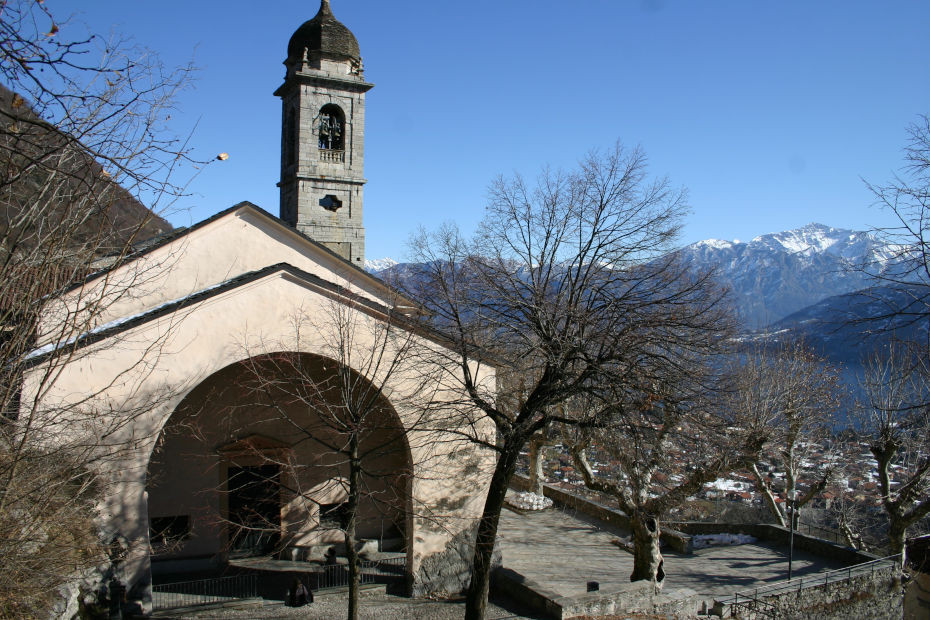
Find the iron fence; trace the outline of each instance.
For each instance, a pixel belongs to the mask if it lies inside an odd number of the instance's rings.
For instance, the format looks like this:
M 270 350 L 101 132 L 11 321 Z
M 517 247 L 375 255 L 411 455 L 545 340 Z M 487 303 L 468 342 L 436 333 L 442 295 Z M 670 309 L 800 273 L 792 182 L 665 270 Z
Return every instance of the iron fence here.
M 771 602 L 764 600 L 790 592 L 798 592 L 803 589 L 826 585 L 850 580 L 855 577 L 867 574 L 873 574 L 877 571 L 889 568 L 900 568 L 900 555 L 895 555 L 844 568 L 782 581 L 750 590 L 738 591 L 731 597 L 716 601 L 723 606 L 731 608 L 731 615 L 735 616 L 737 610 L 752 611 L 762 615 L 775 617 L 776 608 Z
M 398 557 L 371 561 L 367 560 L 360 560 L 360 584 L 368 584 L 375 583 L 378 577 L 404 577 L 406 566 L 406 557 Z M 332 588 L 345 587 L 349 586 L 349 572 L 347 564 L 335 564 L 322 566 L 312 572 L 313 590 L 323 590 Z
M 259 596 L 259 576 L 256 572 L 242 575 L 153 585 L 153 607 L 157 610 L 162 610 L 230 602 Z M 406 568 L 406 558 L 402 556 L 377 560 L 360 560 L 360 584 L 374 584 L 379 578 L 404 577 Z M 315 591 L 349 586 L 349 573 L 347 564 L 318 565 L 305 574 L 307 578 L 307 585 Z
M 154 585 L 153 589 L 153 608 L 158 609 L 169 609 L 219 603 L 258 597 L 258 587 L 257 574 L 245 574 L 236 576 Z

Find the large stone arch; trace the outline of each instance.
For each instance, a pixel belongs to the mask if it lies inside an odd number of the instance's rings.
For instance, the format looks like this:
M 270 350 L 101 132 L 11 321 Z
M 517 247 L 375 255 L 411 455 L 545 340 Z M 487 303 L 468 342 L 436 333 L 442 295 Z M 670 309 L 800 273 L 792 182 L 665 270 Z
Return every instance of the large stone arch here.
M 153 571 L 192 570 L 220 565 L 230 553 L 248 551 L 241 543 L 257 540 L 263 548 L 250 550 L 301 558 L 322 556 L 324 548 L 342 543 L 339 529 L 320 526 L 337 515 L 325 514 L 324 507 L 332 512 L 345 496 L 346 461 L 332 451 L 347 442 L 346 431 L 335 428 L 344 412 L 337 394 L 321 394 L 337 374 L 338 361 L 313 353 L 275 352 L 232 363 L 208 376 L 184 396 L 164 425 L 147 464 L 146 490 L 149 527 L 162 540 L 153 542 Z M 405 550 L 412 559 L 412 456 L 403 424 L 391 402 L 366 378 L 358 376 L 359 383 L 373 395 L 371 407 L 364 411 L 360 433 L 365 460 L 358 537 L 376 541 L 379 550 Z M 246 489 L 231 473 L 258 469 L 266 470 L 266 488 L 277 497 L 276 515 L 236 514 L 236 494 Z M 315 403 L 316 396 L 326 396 L 331 403 Z

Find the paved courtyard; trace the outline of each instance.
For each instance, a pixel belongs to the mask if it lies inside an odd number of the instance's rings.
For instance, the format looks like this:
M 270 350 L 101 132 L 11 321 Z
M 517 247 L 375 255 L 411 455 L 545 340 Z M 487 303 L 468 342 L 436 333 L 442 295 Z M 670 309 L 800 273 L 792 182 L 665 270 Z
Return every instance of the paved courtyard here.
M 633 556 L 610 542 L 615 539 L 629 534 L 570 511 L 555 508 L 521 515 L 506 509 L 502 512 L 499 534 L 504 566 L 518 572 L 546 588 L 563 596 L 585 593 L 587 581 L 599 581 L 601 591 L 608 591 L 628 582 L 633 563 Z M 663 550 L 667 589 L 690 588 L 709 600 L 768 582 L 783 580 L 787 578 L 787 558 L 785 549 L 759 542 L 755 544 L 705 548 L 690 556 Z M 842 567 L 842 563 L 795 550 L 793 567 L 794 577 Z

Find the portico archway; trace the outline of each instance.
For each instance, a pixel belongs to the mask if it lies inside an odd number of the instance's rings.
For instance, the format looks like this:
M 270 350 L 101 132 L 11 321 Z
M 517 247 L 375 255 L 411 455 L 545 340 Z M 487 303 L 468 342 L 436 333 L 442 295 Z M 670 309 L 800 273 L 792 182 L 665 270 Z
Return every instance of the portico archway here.
M 231 364 L 207 377 L 186 395 L 165 424 L 149 462 L 147 486 L 153 573 L 204 569 L 221 566 L 229 557 L 256 554 L 305 559 L 320 558 L 330 546 L 340 551 L 349 464 L 346 449 L 353 431 L 358 434 L 363 469 L 356 537 L 376 542 L 378 551 L 411 550 L 411 456 L 404 427 L 389 400 L 357 372 L 339 368 L 337 361 L 311 353 L 279 352 L 250 358 Z M 350 373 L 356 390 L 367 390 L 371 396 L 365 410 L 350 412 L 340 388 L 340 370 Z

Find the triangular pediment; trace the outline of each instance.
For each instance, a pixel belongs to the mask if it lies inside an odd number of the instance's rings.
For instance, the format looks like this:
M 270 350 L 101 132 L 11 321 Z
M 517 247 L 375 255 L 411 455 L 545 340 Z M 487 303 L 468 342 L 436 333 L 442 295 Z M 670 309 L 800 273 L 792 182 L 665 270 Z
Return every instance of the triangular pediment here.
M 255 205 L 245 201 L 186 229 L 180 229 L 137 252 L 129 261 L 108 271 L 95 274 L 83 290 L 90 290 L 94 281 L 106 281 L 111 289 L 126 286 L 130 294 L 119 294 L 113 303 L 105 303 L 98 325 L 122 318 L 139 315 L 175 300 L 186 298 L 239 277 L 261 271 L 273 265 L 286 264 L 378 304 L 408 312 L 413 312 L 416 305 L 384 283 Z

